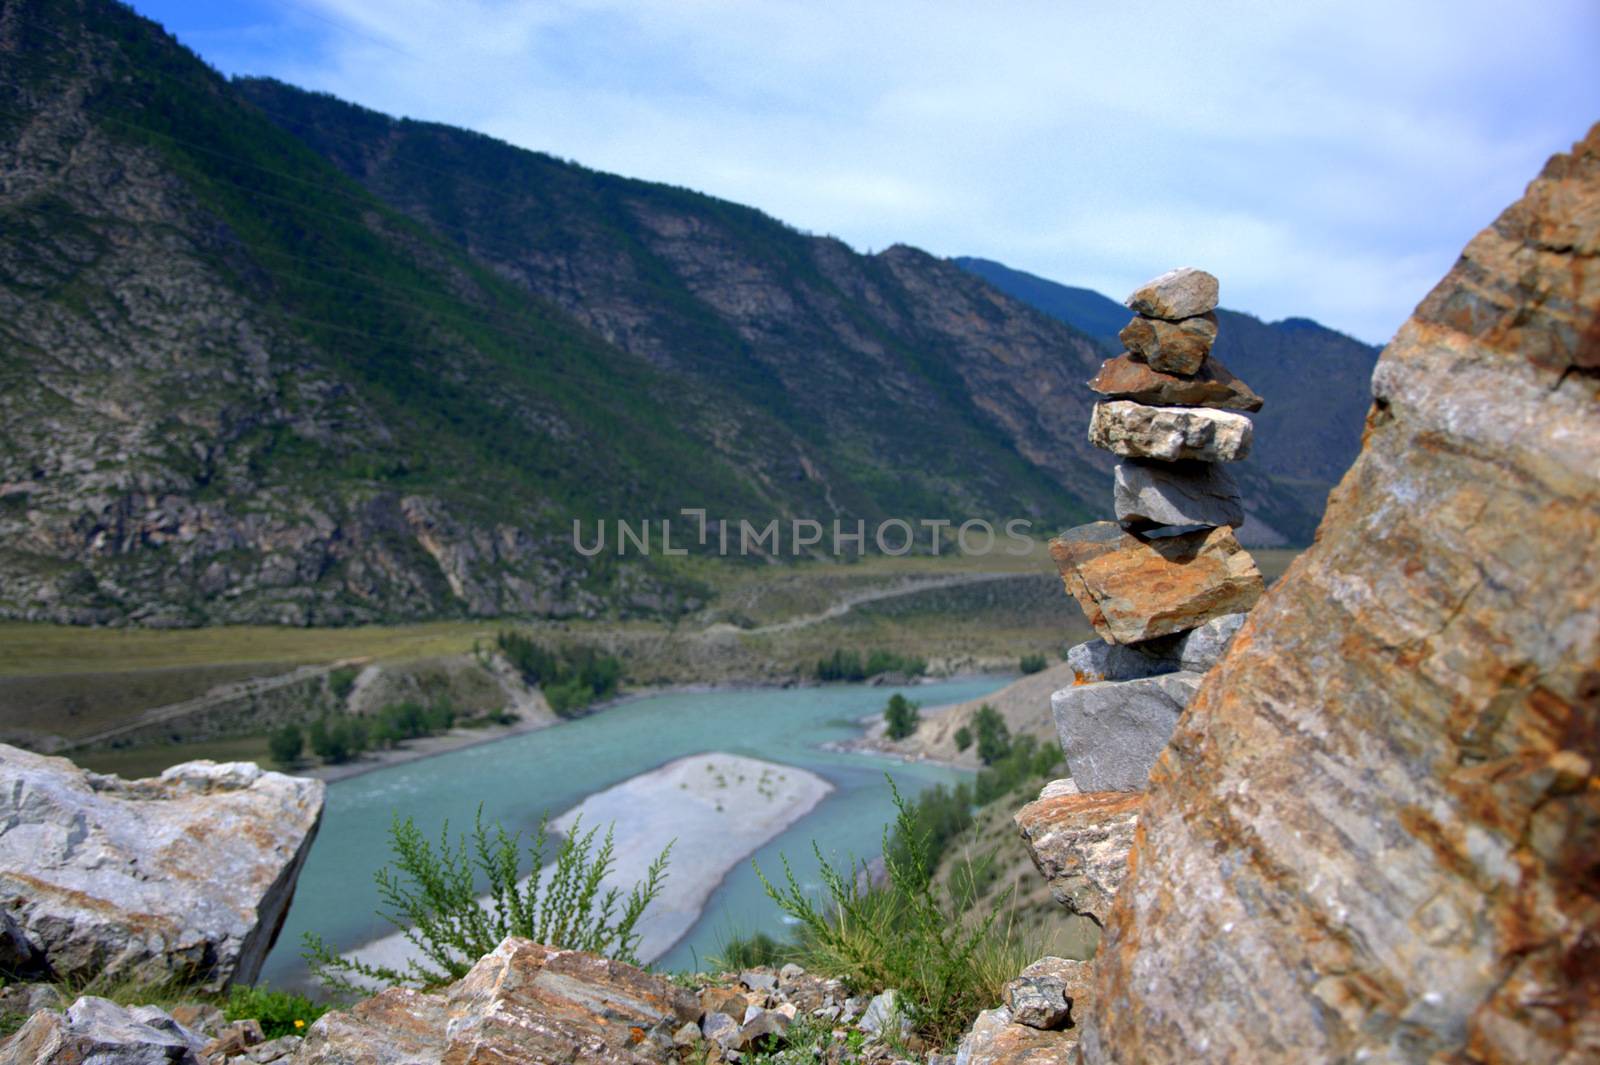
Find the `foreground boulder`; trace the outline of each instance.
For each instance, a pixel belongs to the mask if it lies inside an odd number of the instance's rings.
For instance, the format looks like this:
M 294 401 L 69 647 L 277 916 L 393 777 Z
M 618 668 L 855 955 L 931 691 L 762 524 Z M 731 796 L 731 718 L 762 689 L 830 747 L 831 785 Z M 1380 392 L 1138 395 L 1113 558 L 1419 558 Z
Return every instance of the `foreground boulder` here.
M 326 1014 L 311 1026 L 295 1059 L 296 1065 L 342 1065 L 353 1062 L 401 1062 L 423 1065 L 445 1062 L 561 1062 L 576 1065 L 664 1062 L 674 1053 L 673 1033 L 699 1019 L 701 1009 L 693 993 L 635 967 L 581 952 L 554 949 L 512 937 L 483 958 L 460 981 L 432 994 L 399 987 L 387 990 L 346 1010 Z
M 173 767 L 157 778 L 130 781 L 82 770 L 66 759 L 45 757 L 0 744 L 0 885 L 0 897 L 43 968 L 59 979 L 85 981 L 101 976 L 153 984 L 177 979 L 219 990 L 233 981 L 253 982 L 284 918 L 299 874 L 320 820 L 325 786 L 321 782 L 266 772 L 250 763 L 192 762 Z
M 1191 705 L 1154 773 L 1128 878 L 1114 904 L 1097 960 L 1097 1005 L 1079 1045 L 1086 1062 L 1445 1061 L 1553 1063 L 1597 1060 L 1600 1007 L 1600 778 L 1600 453 L 1600 125 L 1570 155 L 1554 157 L 1523 198 L 1470 243 L 1460 261 L 1399 332 L 1378 363 L 1363 452 L 1332 496 L 1315 544 L 1259 604 Z
M 103 998 L 83 996 L 64 1011 L 44 1010 L 35 1013 L 11 1039 L 0 1045 L 0 1065 L 206 1065 L 208 1058 L 202 1054 L 207 1038 L 181 1025 L 158 1006 L 123 1007 Z
M 1152 537 L 1126 532 L 1114 522 L 1099 522 L 1073 528 L 1050 541 L 1049 549 L 1065 584 L 1102 640 L 1120 644 L 1136 643 L 1193 629 L 1214 618 L 1250 610 L 1261 594 L 1265 584 L 1253 560 L 1226 526 L 1184 534 Z
M 1031 964 L 1004 989 L 1005 1005 L 981 1013 L 959 1046 L 955 1065 L 1057 1065 L 1068 1060 L 1079 1039 L 1082 1018 L 1092 1009 L 1091 963 L 1056 957 L 1045 957 Z
M 1082 793 L 1070 779 L 1047 784 L 1038 800 L 1024 806 L 1013 818 L 1033 861 L 1046 880 L 1053 897 L 1071 912 L 1104 923 L 1112 900 L 1127 874 L 1127 861 L 1145 796 L 1137 792 Z

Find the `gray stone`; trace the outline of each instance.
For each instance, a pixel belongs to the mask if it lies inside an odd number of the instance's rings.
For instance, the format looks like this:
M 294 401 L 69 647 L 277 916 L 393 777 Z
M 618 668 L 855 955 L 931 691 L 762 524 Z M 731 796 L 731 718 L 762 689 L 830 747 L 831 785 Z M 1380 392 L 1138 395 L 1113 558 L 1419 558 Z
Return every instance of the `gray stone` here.
M 778 976 L 771 971 L 754 969 L 742 972 L 740 976 L 740 983 L 745 987 L 754 991 L 771 991 L 776 989 L 778 985 Z
M 782 1013 L 772 1010 L 763 1010 L 757 1009 L 754 1016 L 747 1017 L 740 1030 L 739 1039 L 739 1049 L 763 1049 L 783 1041 L 791 1020 Z
M 0 987 L 0 1015 L 22 1016 L 27 1017 L 40 1010 L 65 1008 L 66 1003 L 56 986 L 48 983 L 18 983 Z
M 83 996 L 63 1012 L 45 1010 L 35 1013 L 14 1036 L 0 1047 L 0 1065 L 202 1065 L 201 1051 L 206 1039 L 179 1024 L 158 1006 L 123 1007 L 103 998 Z
M 1086 684 L 1107 681 L 1135 680 L 1180 671 L 1205 673 L 1224 655 L 1248 614 L 1237 612 L 1214 618 L 1191 630 L 1130 645 L 1115 645 L 1096 638 L 1069 648 L 1065 661 L 1073 668 L 1077 682 Z
M 901 1035 L 909 1034 L 911 1027 L 910 1019 L 905 1016 L 896 991 L 891 989 L 883 992 L 872 998 L 856 1026 L 870 1035 L 880 1036 L 892 1025 L 897 1025 Z
M 1202 679 L 1199 673 L 1181 671 L 1137 680 L 1083 684 L 1058 691 L 1052 697 L 1052 713 L 1070 774 L 1084 792 L 1145 790 L 1151 767 L 1168 742 L 1183 709 L 1187 706 Z
M 39 953 L 10 912 L 0 908 L 0 972 L 15 974 L 29 973 L 38 966 Z
M 726 1049 L 737 1049 L 740 1043 L 741 1023 L 727 1014 L 713 1011 L 706 1014 L 701 1023 L 701 1030 L 705 1039 L 716 1043 Z
M 1020 977 L 1007 984 L 1003 993 L 1004 1000 L 1012 1015 L 1014 1022 L 1043 1030 L 1055 1030 L 1065 1026 L 1070 1016 L 1070 1007 L 1066 998 L 1064 984 L 1058 979 L 1047 976 L 1034 977 Z
M 685 1048 L 692 1047 L 701 1041 L 702 1035 L 701 1028 L 693 1022 L 686 1022 L 674 1031 L 672 1041 L 675 1046 Z
M 1219 284 L 1217 278 L 1208 272 L 1191 267 L 1180 267 L 1144 283 L 1125 300 L 1125 306 L 1142 315 L 1169 320 L 1178 320 L 1205 314 L 1215 309 L 1219 298 Z
M 1149 406 L 1129 400 L 1108 400 L 1096 404 L 1091 419 L 1088 440 L 1095 446 L 1126 458 L 1144 458 L 1164 461 L 1197 460 L 1205 462 L 1237 461 L 1249 456 L 1254 426 L 1249 418 L 1239 413 L 1206 408 Z
M 290 1034 L 267 1041 L 250 1048 L 242 1055 L 243 1059 L 256 1065 L 268 1065 L 291 1057 L 299 1048 L 303 1041 L 302 1037 Z
M 1125 527 L 1136 530 L 1159 526 L 1240 526 L 1244 520 L 1244 512 L 1238 487 L 1230 474 L 1220 465 L 1202 462 L 1163 462 L 1129 459 L 1114 467 L 1114 507 L 1117 520 Z
M 191 762 L 169 768 L 158 778 L 131 781 L 85 771 L 71 762 L 0 745 L 0 863 L 0 898 L 18 899 L 10 912 L 56 977 L 69 980 L 105 977 L 157 983 L 179 978 L 216 991 L 234 981 L 252 983 L 281 923 L 322 813 L 324 783 L 265 771 L 250 763 Z
M 1150 654 L 1142 649 L 1149 645 L 1163 643 L 1173 637 L 1166 637 L 1131 645 L 1110 644 L 1099 638 L 1075 645 L 1068 650 L 1066 661 L 1074 670 L 1076 681 L 1087 684 L 1109 681 L 1134 680 L 1176 671 L 1178 666 L 1164 657 Z
M 779 976 L 780 984 L 786 984 L 790 983 L 806 974 L 806 970 L 800 965 L 793 963 L 787 963 L 779 971 Z
M 1248 615 L 1244 613 L 1234 613 L 1215 618 L 1185 634 L 1181 639 L 1177 654 L 1179 667 L 1184 670 L 1204 674 L 1224 656 Z

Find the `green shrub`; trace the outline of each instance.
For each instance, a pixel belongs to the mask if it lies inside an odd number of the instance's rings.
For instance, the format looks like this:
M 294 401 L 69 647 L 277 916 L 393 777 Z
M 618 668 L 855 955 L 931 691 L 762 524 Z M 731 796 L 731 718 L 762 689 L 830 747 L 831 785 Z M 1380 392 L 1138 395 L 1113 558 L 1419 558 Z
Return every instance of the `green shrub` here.
M 620 659 L 589 647 L 573 647 L 557 650 L 544 646 L 525 634 L 514 632 L 500 632 L 496 639 L 497 646 L 528 684 L 540 687 L 553 711 L 564 717 L 572 716 L 615 691 L 620 683 L 623 668 Z
M 328 764 L 339 764 L 348 761 L 366 749 L 368 738 L 365 722 L 349 717 L 319 719 L 310 727 L 308 739 L 312 752 Z
M 912 736 L 920 723 L 918 712 L 920 704 L 907 699 L 903 694 L 897 692 L 891 695 L 884 712 L 888 739 L 899 740 Z
M 272 1039 L 285 1035 L 302 1035 L 307 1027 L 332 1007 L 325 1005 L 318 1005 L 303 995 L 269 989 L 264 986 L 248 987 L 234 984 L 223 1008 L 227 1021 L 254 1019 L 259 1021 L 267 1038 Z
M 458 979 L 509 935 L 521 936 L 549 946 L 590 952 L 637 964 L 637 923 L 662 887 L 672 843 L 665 847 L 624 901 L 618 889 L 600 890 L 615 861 L 612 831 L 596 846 L 597 830 L 575 824 L 557 851 L 553 868 L 546 870 L 547 819 L 542 819 L 528 852 L 532 869 L 525 875 L 521 869 L 521 833 L 509 834 L 497 824 L 491 833 L 483 824 L 481 806 L 471 835 L 463 834 L 452 849 L 446 823 L 435 850 L 410 819 L 393 821 L 390 834 L 396 869 L 380 868 L 375 877 L 382 905 L 377 914 L 404 932 L 423 955 L 401 970 L 346 959 L 318 935 L 306 934 L 303 955 L 324 985 L 339 992 L 364 993 L 353 977 L 390 985 L 440 986 Z M 480 899 L 479 878 L 487 882 L 487 900 Z
M 455 723 L 455 712 L 448 702 L 441 700 L 428 705 L 411 700 L 400 703 L 387 705 L 380 710 L 373 720 L 370 735 L 374 744 L 390 747 L 406 740 L 420 738 L 447 730 Z
M 919 676 L 926 672 L 927 664 L 925 659 L 881 649 L 871 651 L 864 660 L 856 651 L 835 649 L 833 653 L 817 663 L 815 673 L 818 680 L 825 682 L 858 682 L 887 673 L 901 674 L 910 677 Z
M 961 897 L 935 889 L 926 841 L 913 811 L 890 780 L 897 812 L 894 833 L 907 843 L 903 851 L 890 846 L 886 828 L 883 852 L 889 878 L 881 888 L 863 885 L 854 863 L 844 869 L 833 866 L 813 844 L 826 894 L 818 903 L 802 887 L 785 857 L 785 885 L 781 890 L 762 875 L 762 882 L 773 901 L 799 924 L 797 960 L 811 970 L 843 980 L 855 994 L 869 994 L 888 988 L 897 988 L 910 1020 L 925 1037 L 940 1045 L 950 1045 L 964 1033 L 977 1013 L 1000 1001 L 1003 988 L 1032 959 L 1033 945 L 1022 941 L 1011 926 L 998 925 L 996 912 L 974 917 L 963 912 Z
M 329 673 L 327 679 L 328 687 L 335 698 L 341 703 L 347 699 L 353 689 L 359 670 L 354 667 L 339 667 Z
M 291 722 L 274 731 L 269 735 L 269 752 L 273 761 L 283 767 L 292 767 L 299 763 L 305 742 L 301 729 Z
M 963 725 L 955 731 L 954 738 L 958 751 L 964 752 L 972 745 L 973 739 L 972 732 L 967 726 Z
M 975 731 L 978 757 L 984 765 L 990 765 L 1007 754 L 1010 747 L 1009 729 L 1000 714 L 990 705 L 986 703 L 981 705 L 972 722 Z
M 757 932 L 748 936 L 734 935 L 727 938 L 717 951 L 707 959 L 712 968 L 719 971 L 735 971 L 757 967 L 780 967 L 789 961 L 794 951 L 793 945 L 784 943 L 766 932 Z
M 1023 655 L 1020 660 L 1019 667 L 1021 672 L 1026 675 L 1041 672 L 1046 668 L 1048 663 L 1045 655 L 1041 653 Z

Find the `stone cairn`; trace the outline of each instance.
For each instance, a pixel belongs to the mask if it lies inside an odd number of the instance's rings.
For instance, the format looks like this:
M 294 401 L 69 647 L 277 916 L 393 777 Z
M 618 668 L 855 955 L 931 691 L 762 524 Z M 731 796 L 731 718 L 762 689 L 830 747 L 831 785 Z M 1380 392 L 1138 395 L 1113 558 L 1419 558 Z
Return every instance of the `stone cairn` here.
M 1217 335 L 1218 280 L 1208 272 L 1186 267 L 1162 275 L 1140 287 L 1125 302 L 1137 315 L 1118 335 L 1129 351 L 1106 362 L 1088 387 L 1104 397 L 1093 409 L 1089 441 L 1121 457 L 1114 474 L 1114 522 L 1096 522 L 1064 532 L 1049 545 L 1067 588 L 1101 638 L 1073 647 L 1068 655 L 1077 683 L 1053 696 L 1052 710 L 1072 778 L 1083 792 L 1142 792 L 1151 767 L 1206 670 L 1217 660 L 1264 588 L 1257 566 L 1233 534 L 1245 517 L 1237 486 L 1222 464 L 1246 458 L 1252 442 L 1252 422 L 1240 411 L 1257 411 L 1264 401 L 1209 354 Z
M 1115 469 L 1114 522 L 1097 522 L 1065 531 L 1049 545 L 1068 590 L 1100 636 L 1068 651 L 1075 684 L 1052 695 L 1052 712 L 1071 778 L 1053 781 L 1014 820 L 1053 896 L 1068 911 L 1102 925 L 1124 877 L 1151 769 L 1207 670 L 1220 658 L 1264 588 L 1258 569 L 1232 532 L 1245 518 L 1237 487 L 1222 465 L 1248 455 L 1253 423 L 1240 412 L 1258 410 L 1263 401 L 1209 354 L 1217 334 L 1218 281 L 1210 273 L 1183 267 L 1143 284 L 1126 302 L 1137 314 L 1119 335 L 1129 352 L 1107 361 L 1088 386 L 1105 398 L 1093 409 L 1089 440 L 1122 458 Z M 1092 963 L 1047 957 L 1006 988 L 1006 1005 L 982 1013 L 960 1048 L 965 1065 L 1014 1065 L 1024 1061 L 1067 1060 L 1093 1004 Z M 1065 1002 L 1065 1010 L 1041 1011 L 1031 1006 L 1044 1000 Z

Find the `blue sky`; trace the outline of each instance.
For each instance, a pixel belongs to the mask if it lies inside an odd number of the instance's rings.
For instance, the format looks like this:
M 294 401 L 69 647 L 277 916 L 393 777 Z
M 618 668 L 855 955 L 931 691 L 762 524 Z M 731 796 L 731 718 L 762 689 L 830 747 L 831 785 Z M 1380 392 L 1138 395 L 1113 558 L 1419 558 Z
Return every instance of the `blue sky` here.
M 1473 235 L 1515 199 L 1550 154 L 1566 148 L 1600 118 L 1600 5 L 1591 0 L 1408 2 L 1173 2 L 819 0 L 133 0 L 225 74 L 265 74 L 396 114 L 460 125 L 604 170 L 681 185 L 756 206 L 804 230 L 837 235 L 864 252 L 906 242 L 940 255 L 974 254 L 1119 298 L 1143 279 L 1177 265 L 1203 266 L 1221 277 L 1224 304 L 1271 319 L 1305 315 L 1375 343 L 1385 342 Z

